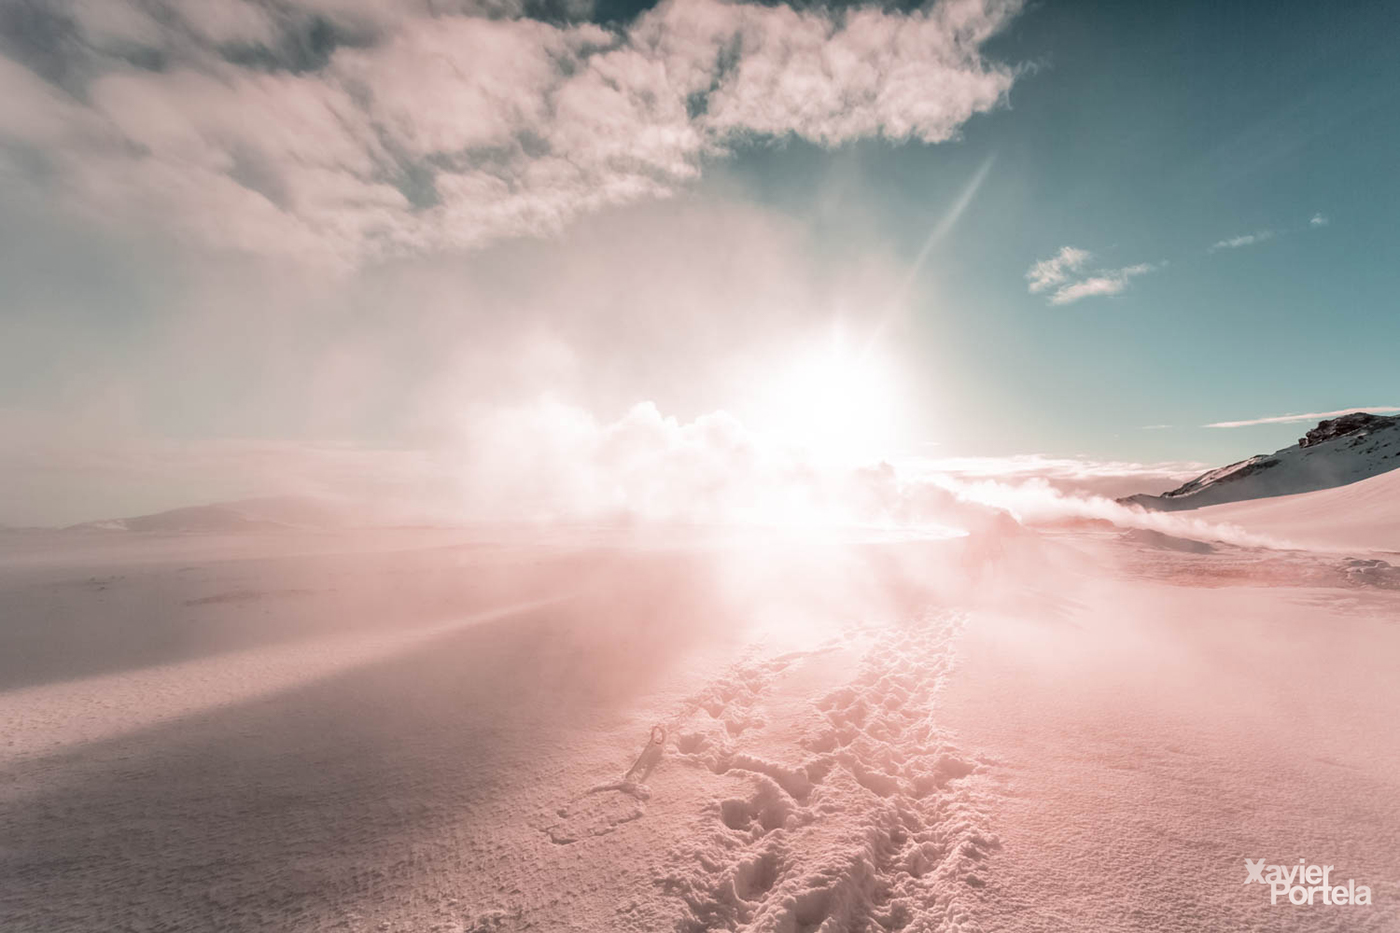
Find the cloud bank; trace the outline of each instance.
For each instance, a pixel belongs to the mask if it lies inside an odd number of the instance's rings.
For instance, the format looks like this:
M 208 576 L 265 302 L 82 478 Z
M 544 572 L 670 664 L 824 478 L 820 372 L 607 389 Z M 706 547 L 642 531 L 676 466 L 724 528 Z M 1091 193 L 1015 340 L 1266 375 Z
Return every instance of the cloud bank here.
M 1200 471 L 1202 464 L 1117 462 L 1041 456 L 950 458 L 837 466 L 814 462 L 720 410 L 686 421 L 664 414 L 653 402 L 639 402 L 614 421 L 603 421 L 576 405 L 548 398 L 516 406 L 481 406 L 465 419 L 455 443 L 424 449 L 373 449 L 248 440 L 155 443 L 127 437 L 103 441 L 68 437 L 40 449 L 0 451 L 0 462 L 29 459 L 47 475 L 74 473 L 143 489 L 180 484 L 197 474 L 205 488 L 222 487 L 230 499 L 272 494 L 307 495 L 338 506 L 363 523 L 554 522 L 651 522 L 781 528 L 816 533 L 823 529 L 860 528 L 919 536 L 959 529 L 975 535 L 1003 535 L 1011 518 L 1028 525 L 1090 520 L 1204 540 L 1275 547 L 1279 542 L 1177 513 L 1150 512 L 1116 503 L 1113 497 L 1172 486 Z M 121 516 L 84 514 L 73 521 Z
M 472 249 L 504 238 L 551 235 L 584 212 L 673 193 L 696 178 L 707 164 L 752 141 L 793 136 L 827 147 L 869 137 L 937 143 L 955 136 L 965 121 L 1002 103 L 1016 76 L 1012 68 L 985 60 L 980 47 L 1019 11 L 1017 0 L 948 0 L 906 13 L 859 7 L 843 11 L 699 0 L 668 0 L 621 27 L 530 19 L 508 2 L 497 5 L 328 0 L 264 3 L 251 0 L 107 0 L 63 3 L 10 24 L 0 59 L 0 175 L 46 184 L 85 215 L 153 224 L 222 248 L 322 259 L 344 264 L 417 251 Z

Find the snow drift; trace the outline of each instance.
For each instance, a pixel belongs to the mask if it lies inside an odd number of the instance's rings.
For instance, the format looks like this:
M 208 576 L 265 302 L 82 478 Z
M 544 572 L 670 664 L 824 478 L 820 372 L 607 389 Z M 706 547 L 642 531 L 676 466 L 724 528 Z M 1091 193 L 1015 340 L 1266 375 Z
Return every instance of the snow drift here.
M 1347 485 L 1305 493 L 1229 503 L 1203 508 L 1197 513 L 1203 520 L 1239 526 L 1257 534 L 1275 536 L 1303 545 L 1326 550 L 1371 550 L 1400 551 L 1400 469 Z

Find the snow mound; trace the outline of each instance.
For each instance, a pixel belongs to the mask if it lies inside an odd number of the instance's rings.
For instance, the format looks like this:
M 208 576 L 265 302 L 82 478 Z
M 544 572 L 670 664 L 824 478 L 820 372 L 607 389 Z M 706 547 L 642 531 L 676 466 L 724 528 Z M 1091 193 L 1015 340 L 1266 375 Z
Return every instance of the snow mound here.
M 1214 505 L 1200 509 L 1200 517 L 1211 522 L 1233 524 L 1252 532 L 1281 538 L 1302 545 L 1328 550 L 1363 550 L 1400 551 L 1400 469 L 1345 485 L 1297 494 Z
M 1202 554 L 1215 552 L 1215 546 L 1210 543 L 1172 535 L 1146 528 L 1133 528 L 1123 533 L 1122 537 L 1126 541 L 1151 548 Z
M 1400 467 L 1400 417 L 1355 412 L 1336 419 L 1322 421 L 1295 444 L 1269 455 L 1261 454 L 1205 473 L 1160 496 L 1136 495 L 1120 501 L 1156 510 L 1192 509 L 1232 502 L 1303 493 L 1342 486 L 1375 477 Z

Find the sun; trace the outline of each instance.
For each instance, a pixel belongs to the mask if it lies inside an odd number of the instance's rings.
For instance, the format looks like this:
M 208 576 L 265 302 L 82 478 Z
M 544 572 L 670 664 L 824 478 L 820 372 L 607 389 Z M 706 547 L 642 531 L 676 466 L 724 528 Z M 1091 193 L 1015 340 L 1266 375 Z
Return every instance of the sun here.
M 880 354 L 854 345 L 837 333 L 826 339 L 812 343 L 778 366 L 760 386 L 756 400 L 756 426 L 763 434 L 820 462 L 833 465 L 863 463 L 890 455 L 898 434 L 903 408 L 892 364 Z

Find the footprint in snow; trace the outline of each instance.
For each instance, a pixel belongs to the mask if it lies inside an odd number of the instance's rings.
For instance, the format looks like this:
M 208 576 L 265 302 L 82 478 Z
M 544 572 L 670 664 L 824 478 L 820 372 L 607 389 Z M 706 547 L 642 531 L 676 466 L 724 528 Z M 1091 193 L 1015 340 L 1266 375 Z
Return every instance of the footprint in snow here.
M 545 832 L 555 845 L 567 845 L 587 837 L 605 835 L 614 831 L 621 825 L 638 819 L 645 814 L 645 802 L 651 794 L 645 785 L 625 781 L 593 787 L 577 800 L 556 810 L 557 821 L 546 828 Z
M 544 830 L 556 845 L 570 844 L 588 836 L 600 836 L 612 832 L 620 825 L 640 818 L 645 812 L 644 804 L 651 794 L 644 782 L 659 762 L 664 752 L 667 734 L 665 727 L 659 725 L 653 728 L 648 743 L 621 781 L 595 786 L 572 803 L 556 810 L 558 820 Z

